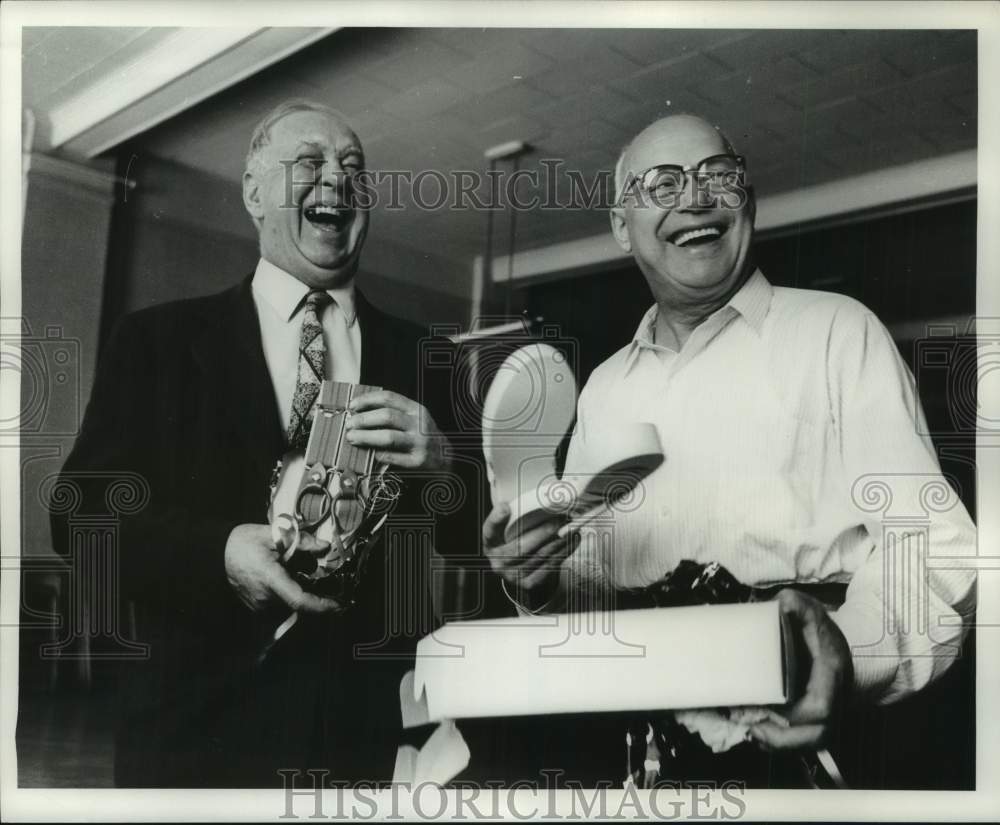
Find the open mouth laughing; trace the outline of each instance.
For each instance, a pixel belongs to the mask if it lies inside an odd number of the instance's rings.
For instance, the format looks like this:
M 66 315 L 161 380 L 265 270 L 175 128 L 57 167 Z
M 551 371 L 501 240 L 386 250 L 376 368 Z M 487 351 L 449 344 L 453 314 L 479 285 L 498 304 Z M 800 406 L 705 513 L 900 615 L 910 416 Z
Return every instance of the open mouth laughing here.
M 670 243 L 681 248 L 696 248 L 710 244 L 721 239 L 729 229 L 729 224 L 720 222 L 685 227 L 672 233 L 666 240 Z
M 345 206 L 334 204 L 314 204 L 303 208 L 303 214 L 308 223 L 320 231 L 327 232 L 338 232 L 344 229 L 350 222 L 354 214 L 354 210 Z

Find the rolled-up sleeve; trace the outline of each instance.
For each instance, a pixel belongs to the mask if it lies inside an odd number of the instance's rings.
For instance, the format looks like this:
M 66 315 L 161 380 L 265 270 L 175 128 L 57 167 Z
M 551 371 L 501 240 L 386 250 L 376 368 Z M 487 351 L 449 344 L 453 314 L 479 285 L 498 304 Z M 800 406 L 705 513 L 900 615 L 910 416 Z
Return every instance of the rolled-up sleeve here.
M 836 317 L 829 336 L 828 388 L 844 489 L 850 498 L 849 505 L 871 537 L 871 550 L 850 580 L 844 604 L 833 616 L 851 648 L 857 689 L 879 704 L 890 703 L 924 687 L 947 670 L 958 656 L 976 605 L 976 575 L 972 562 L 976 552 L 976 529 L 967 511 L 943 475 L 926 427 L 912 377 L 884 326 L 869 312 L 853 304 Z

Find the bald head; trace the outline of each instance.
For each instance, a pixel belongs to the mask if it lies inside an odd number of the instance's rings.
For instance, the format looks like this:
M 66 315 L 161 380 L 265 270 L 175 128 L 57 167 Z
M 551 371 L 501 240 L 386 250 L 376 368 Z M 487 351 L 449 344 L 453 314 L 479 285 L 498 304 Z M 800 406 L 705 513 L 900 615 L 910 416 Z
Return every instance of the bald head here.
M 745 185 L 739 161 L 722 162 L 722 171 L 685 175 L 682 187 L 675 176 L 666 176 L 662 182 L 671 194 L 653 197 L 644 180 L 640 190 L 632 187 L 647 170 L 666 165 L 700 171 L 702 161 L 715 156 L 736 154 L 726 136 L 705 119 L 685 113 L 659 119 L 641 131 L 623 152 L 615 171 L 620 199 L 610 211 L 611 229 L 622 249 L 633 257 L 650 286 L 664 317 L 674 312 L 677 317 L 704 318 L 727 301 L 743 282 L 751 267 L 749 254 L 752 241 L 755 206 L 751 189 Z
M 615 169 L 615 183 L 616 197 L 620 197 L 630 175 L 637 175 L 652 166 L 661 163 L 694 164 L 708 155 L 722 153 L 735 154 L 732 144 L 720 130 L 701 117 L 687 113 L 668 116 L 655 121 L 641 131 L 620 153 Z M 694 154 L 693 159 L 684 156 Z

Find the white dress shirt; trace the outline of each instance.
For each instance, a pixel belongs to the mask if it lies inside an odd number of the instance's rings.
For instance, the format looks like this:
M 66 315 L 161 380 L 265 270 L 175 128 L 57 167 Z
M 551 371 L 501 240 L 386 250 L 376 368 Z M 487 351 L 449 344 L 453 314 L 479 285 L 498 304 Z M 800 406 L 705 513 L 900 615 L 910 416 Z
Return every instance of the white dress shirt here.
M 953 662 L 975 602 L 975 574 L 966 563 L 976 552 L 976 531 L 967 511 L 943 478 L 914 390 L 914 381 L 885 328 L 867 308 L 850 298 L 817 291 L 773 288 L 758 270 L 728 303 L 697 327 L 678 352 L 654 342 L 657 306 L 647 311 L 632 342 L 596 368 L 579 397 L 577 426 L 567 455 L 566 476 L 589 470 L 586 445 L 604 431 L 629 422 L 653 422 L 662 442 L 666 461 L 641 485 L 637 506 L 615 512 L 609 522 L 585 531 L 579 551 L 565 563 L 564 572 L 574 587 L 651 585 L 685 559 L 722 562 L 741 582 L 758 587 L 790 582 L 849 582 L 845 604 L 833 616 L 852 648 L 856 686 L 886 703 L 926 684 Z
M 283 428 L 287 430 L 291 417 L 292 401 L 296 383 L 301 329 L 308 286 L 268 261 L 260 258 L 252 282 L 252 293 L 260 325 L 264 355 L 273 386 Z M 355 309 L 354 283 L 347 287 L 327 290 L 334 302 L 325 307 L 320 319 L 327 353 L 326 362 L 327 379 L 355 383 L 360 380 L 361 349 L 361 332 Z

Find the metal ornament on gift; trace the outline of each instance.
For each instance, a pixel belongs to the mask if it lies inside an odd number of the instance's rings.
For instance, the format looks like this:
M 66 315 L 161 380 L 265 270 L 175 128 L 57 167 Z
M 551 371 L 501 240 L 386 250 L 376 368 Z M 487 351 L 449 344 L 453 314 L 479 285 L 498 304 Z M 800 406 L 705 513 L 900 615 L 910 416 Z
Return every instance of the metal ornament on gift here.
M 353 398 L 382 388 L 343 382 L 322 381 L 305 453 L 291 452 L 278 462 L 271 479 L 268 516 L 274 542 L 282 563 L 305 589 L 333 599 L 345 609 L 354 605 L 373 537 L 383 525 L 399 496 L 400 482 L 387 472 L 386 465 L 377 465 L 372 448 L 354 446 L 345 439 L 346 425 L 351 413 L 349 406 Z M 317 557 L 300 549 L 302 534 L 310 534 L 331 545 L 325 556 Z

